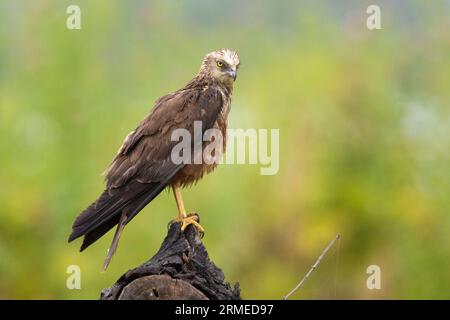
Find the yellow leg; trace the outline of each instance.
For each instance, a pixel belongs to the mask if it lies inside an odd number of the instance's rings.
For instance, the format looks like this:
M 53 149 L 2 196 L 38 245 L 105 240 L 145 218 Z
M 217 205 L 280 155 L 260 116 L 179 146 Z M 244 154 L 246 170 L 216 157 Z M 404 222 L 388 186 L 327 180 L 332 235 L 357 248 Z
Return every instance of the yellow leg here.
M 186 211 L 184 205 L 183 198 L 182 200 L 181 190 L 179 186 L 174 186 L 173 189 L 173 191 L 177 205 L 179 214 L 178 213 L 178 217 L 179 219 L 186 218 L 187 216 Z
M 188 225 L 193 224 L 197 229 L 199 231 L 203 234 L 205 230 L 198 222 L 198 216 L 194 214 L 192 215 L 187 215 L 185 209 L 184 204 L 181 193 L 181 188 L 177 185 L 173 187 L 173 191 L 177 205 L 178 210 L 178 214 L 177 218 L 171 223 L 177 222 L 181 222 L 182 223 L 181 230 L 184 231 Z

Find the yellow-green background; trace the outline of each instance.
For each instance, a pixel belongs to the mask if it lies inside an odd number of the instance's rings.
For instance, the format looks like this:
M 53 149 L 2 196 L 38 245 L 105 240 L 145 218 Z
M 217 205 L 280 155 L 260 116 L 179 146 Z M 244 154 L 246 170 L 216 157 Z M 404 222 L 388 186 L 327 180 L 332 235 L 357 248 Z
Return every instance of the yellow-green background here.
M 276 176 L 261 176 L 257 165 L 224 165 L 183 194 L 189 210 L 199 212 L 207 232 L 204 241 L 214 262 L 222 268 L 230 282 L 240 281 L 243 298 L 282 298 L 299 280 L 327 244 L 339 232 L 343 237 L 339 246 L 335 246 L 295 298 L 450 298 L 450 1 L 124 1 L 24 1 L 0 0 L 0 298 L 97 299 L 101 289 L 110 286 L 122 273 L 153 256 L 166 233 L 166 224 L 177 214 L 173 197 L 165 191 L 128 225 L 107 274 L 99 271 L 112 235 L 108 235 L 82 254 L 78 253 L 79 242 L 66 244 L 72 221 L 103 190 L 102 174 L 127 133 L 144 117 L 158 97 L 181 87 L 197 72 L 204 53 L 227 46 L 238 50 L 242 63 L 235 89 L 229 124 L 233 128 L 280 128 L 280 170 Z M 366 28 L 366 7 L 373 2 L 381 5 L 382 30 L 370 31 Z M 81 5 L 83 30 L 66 30 L 66 7 L 71 4 Z M 382 290 L 366 289 L 366 268 L 375 263 L 382 270 Z M 81 266 L 81 290 L 66 289 L 66 266 L 74 264 Z

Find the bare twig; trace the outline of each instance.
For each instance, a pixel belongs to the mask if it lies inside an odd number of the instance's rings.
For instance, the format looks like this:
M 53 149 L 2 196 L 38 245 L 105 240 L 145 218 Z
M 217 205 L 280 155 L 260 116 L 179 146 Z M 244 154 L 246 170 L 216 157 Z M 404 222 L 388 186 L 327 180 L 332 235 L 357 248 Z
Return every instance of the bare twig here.
M 319 265 L 321 261 L 326 254 L 336 241 L 340 239 L 340 234 L 338 234 L 329 244 L 324 250 L 310 269 L 300 282 L 296 285 L 296 287 L 289 292 L 282 300 L 286 300 L 299 289 L 300 289 L 312 273 Z

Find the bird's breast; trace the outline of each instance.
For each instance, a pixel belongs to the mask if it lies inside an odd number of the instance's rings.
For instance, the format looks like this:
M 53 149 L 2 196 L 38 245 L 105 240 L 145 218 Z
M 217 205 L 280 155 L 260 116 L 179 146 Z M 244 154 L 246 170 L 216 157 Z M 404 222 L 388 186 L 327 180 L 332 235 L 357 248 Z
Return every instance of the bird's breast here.
M 191 185 L 195 183 L 205 175 L 211 172 L 216 168 L 218 163 L 226 149 L 227 135 L 227 120 L 230 109 L 230 98 L 224 98 L 224 103 L 222 109 L 215 122 L 212 128 L 217 130 L 215 136 L 220 138 L 220 141 L 204 141 L 202 145 L 202 156 L 201 154 L 202 163 L 198 164 L 193 163 L 191 164 L 187 164 L 176 174 L 171 183 L 173 185 L 177 184 L 183 187 Z M 205 162 L 205 158 L 211 156 L 216 160 L 210 163 Z M 212 147 L 211 144 L 215 144 Z

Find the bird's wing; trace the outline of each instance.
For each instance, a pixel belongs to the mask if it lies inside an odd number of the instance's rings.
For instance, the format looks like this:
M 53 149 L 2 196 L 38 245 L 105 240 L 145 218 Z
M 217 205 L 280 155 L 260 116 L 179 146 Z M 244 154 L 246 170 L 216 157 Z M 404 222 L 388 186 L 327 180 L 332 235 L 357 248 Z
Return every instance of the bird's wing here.
M 127 138 L 106 173 L 107 190 L 89 207 L 80 214 L 73 224 L 73 230 L 69 242 L 85 234 L 82 250 L 90 245 L 118 223 L 123 209 L 127 212 L 126 224 L 165 188 L 173 177 L 184 165 L 171 162 L 171 151 L 178 141 L 170 141 L 173 130 L 183 128 L 192 133 L 193 141 L 197 141 L 199 137 L 193 137 L 195 121 L 202 121 L 202 133 L 212 127 L 221 111 L 223 104 L 222 94 L 217 90 L 212 88 L 193 88 L 188 90 L 181 90 L 169 95 L 165 96 L 158 100 L 153 110 Z
M 132 178 L 144 183 L 149 183 L 162 180 L 177 166 L 171 160 L 171 151 L 178 141 L 171 141 L 172 132 L 177 129 L 185 129 L 190 132 L 193 141 L 201 140 L 201 137 L 194 137 L 194 121 L 202 121 L 202 133 L 212 127 L 220 112 L 223 104 L 221 93 L 217 90 L 210 88 L 203 90 L 197 89 L 184 90 L 165 96 L 157 101 L 155 108 L 125 140 L 116 157 L 107 171 L 106 178 L 108 188 L 118 188 Z

